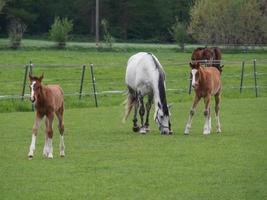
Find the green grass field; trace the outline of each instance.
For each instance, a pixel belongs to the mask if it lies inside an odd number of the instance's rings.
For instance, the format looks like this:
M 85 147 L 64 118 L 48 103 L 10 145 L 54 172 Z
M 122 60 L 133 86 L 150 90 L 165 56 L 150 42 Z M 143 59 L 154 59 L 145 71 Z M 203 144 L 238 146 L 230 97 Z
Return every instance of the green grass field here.
M 184 128 L 193 96 L 188 94 L 190 53 L 177 52 L 172 45 L 130 45 L 124 50 L 125 46 L 117 44 L 115 51 L 98 51 L 86 44 L 82 48 L 80 44 L 72 43 L 73 47 L 62 50 L 56 50 L 50 47 L 53 43 L 30 41 L 28 39 L 21 50 L 0 50 L 0 96 L 21 96 L 24 73 L 23 65 L 31 60 L 34 64 L 33 71 L 35 75 L 45 74 L 44 84 L 59 83 L 65 92 L 65 134 L 66 158 L 59 158 L 59 134 L 56 128 L 57 121 L 54 125 L 54 160 L 42 159 L 42 152 L 44 141 L 44 122 L 39 132 L 35 157 L 30 162 L 27 158 L 31 137 L 31 133 L 34 117 L 29 100 L 11 99 L 0 98 L 0 177 L 0 200 L 25 199 L 29 200 L 34 199 L 144 199 L 180 199 L 184 200 L 231 199 L 267 199 L 267 144 L 267 106 L 267 52 L 249 53 L 223 53 L 224 67 L 222 75 L 223 89 L 221 111 L 222 134 L 215 134 L 214 113 L 212 109 L 212 119 L 213 133 L 207 137 L 202 134 L 204 122 L 202 101 L 198 107 L 189 137 L 183 135 Z M 125 98 L 125 94 L 112 94 L 104 93 L 98 95 L 99 107 L 95 109 L 90 76 L 90 68 L 85 69 L 84 95 L 80 101 L 78 95 L 80 84 L 82 65 L 95 64 L 96 87 L 99 93 L 112 90 L 125 91 L 124 77 L 126 62 L 131 55 L 138 51 L 145 51 L 146 47 L 157 56 L 164 67 L 166 74 L 167 95 L 169 103 L 173 103 L 172 112 L 172 126 L 175 134 L 171 136 L 161 136 L 151 118 L 151 132 L 145 136 L 131 132 L 131 116 L 125 124 L 121 123 L 124 112 L 122 103 Z M 259 98 L 255 97 L 252 59 L 257 58 L 257 80 L 259 87 Z M 244 85 L 243 93 L 239 92 L 241 66 L 242 61 L 246 62 Z M 0 47 L 6 44 L 6 40 L 0 40 Z M 28 84 L 25 93 L 29 93 Z M 65 66 L 69 64 L 77 67 Z
M 191 102 L 176 103 L 172 110 L 173 136 L 162 136 L 152 122 L 152 131 L 146 135 L 141 135 L 131 132 L 131 120 L 129 119 L 126 124 L 122 124 L 123 106 L 118 106 L 82 109 L 67 109 L 65 115 L 66 136 L 65 134 L 66 158 L 59 158 L 59 134 L 57 129 L 54 134 L 54 160 L 43 159 L 41 155 L 44 142 L 43 124 L 38 136 L 36 154 L 32 161 L 26 159 L 31 138 L 31 129 L 34 116 L 33 112 L 16 112 L 0 114 L 1 140 L 0 169 L 1 176 L 0 183 L 0 193 L 1 199 L 119 199 L 204 199 L 241 199 L 266 199 L 267 172 L 266 145 L 267 138 L 266 97 L 262 98 L 222 99 L 222 134 L 218 135 L 214 133 L 215 127 L 214 122 L 212 135 L 206 136 L 202 135 L 202 129 L 204 121 L 202 112 L 203 106 L 198 107 L 190 136 L 184 136 L 183 132 Z

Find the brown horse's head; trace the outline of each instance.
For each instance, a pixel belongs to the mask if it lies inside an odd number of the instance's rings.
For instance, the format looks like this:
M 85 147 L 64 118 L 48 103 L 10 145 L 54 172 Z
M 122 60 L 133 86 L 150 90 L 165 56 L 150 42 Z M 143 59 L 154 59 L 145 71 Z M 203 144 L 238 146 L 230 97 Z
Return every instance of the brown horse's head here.
M 189 64 L 191 68 L 191 73 L 192 83 L 192 87 L 195 89 L 197 89 L 199 85 L 199 82 L 201 78 L 201 73 L 199 72 L 201 69 L 200 63 L 196 61 L 191 61 Z
M 205 48 L 199 47 L 195 49 L 192 53 L 191 60 L 202 60 L 204 49 L 205 51 Z
M 33 104 L 36 101 L 37 97 L 37 96 L 40 92 L 41 91 L 42 83 L 41 84 L 43 77 L 43 73 L 40 77 L 32 76 L 30 73 L 29 75 L 30 83 L 29 88 L 30 86 L 30 99 Z

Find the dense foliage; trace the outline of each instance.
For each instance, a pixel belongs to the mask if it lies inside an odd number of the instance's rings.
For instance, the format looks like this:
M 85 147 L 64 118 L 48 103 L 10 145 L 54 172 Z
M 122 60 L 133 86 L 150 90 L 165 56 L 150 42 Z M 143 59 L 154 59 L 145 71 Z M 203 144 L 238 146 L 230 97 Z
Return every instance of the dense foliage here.
M 176 15 L 182 21 L 187 23 L 190 19 L 189 10 L 194 1 L 195 0 L 149 0 L 145 1 L 141 0 L 99 0 L 100 8 L 100 23 L 102 19 L 106 19 L 109 25 L 110 33 L 114 38 L 121 40 L 135 40 L 166 41 L 170 41 L 171 37 L 168 30 L 175 21 Z M 2 35 L 7 33 L 7 27 L 11 18 L 20 18 L 27 26 L 27 34 L 34 35 L 40 35 L 48 32 L 55 17 L 59 16 L 61 18 L 66 17 L 73 20 L 74 27 L 73 34 L 85 35 L 92 38 L 95 34 L 95 0 L 78 0 L 74 1 L 70 0 L 60 0 L 56 1 L 52 0 L 9 0 L 3 9 L 3 13 L 0 19 L 0 30 Z M 101 37 L 104 38 L 104 31 L 101 27 Z
M 119 42 L 124 41 L 171 42 L 176 41 L 183 48 L 183 42 L 197 42 L 207 44 L 258 44 L 267 43 L 267 4 L 266 0 L 219 0 L 217 1 L 211 0 L 117 0 L 99 0 L 99 24 L 103 19 L 108 26 L 108 35 L 104 25 L 100 26 L 100 39 L 107 41 L 107 35 Z M 95 34 L 96 0 L 60 0 L 56 1 L 52 0 L 0 0 L 0 35 L 7 35 L 9 24 L 15 19 L 20 21 L 27 26 L 26 35 L 47 35 L 55 17 L 67 18 L 73 21 L 73 36 L 77 35 L 79 39 L 84 38 L 94 40 Z
M 189 31 L 197 41 L 210 44 L 214 43 L 233 44 L 259 44 L 267 42 L 267 0 L 239 0 L 235 1 L 229 0 L 222 0 L 218 1 L 210 0 L 198 0 L 195 4 L 191 10 L 191 22 L 189 27 Z

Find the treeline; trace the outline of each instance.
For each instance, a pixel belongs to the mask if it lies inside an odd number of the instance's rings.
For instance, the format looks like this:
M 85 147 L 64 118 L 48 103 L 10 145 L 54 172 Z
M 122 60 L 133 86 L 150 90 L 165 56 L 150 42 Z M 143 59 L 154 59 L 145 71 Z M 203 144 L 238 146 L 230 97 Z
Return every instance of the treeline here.
M 99 0 L 100 27 L 101 39 L 108 33 L 116 41 L 139 41 L 162 42 L 171 42 L 176 41 L 182 48 L 184 43 L 193 42 L 197 42 L 205 44 L 254 44 L 267 43 L 267 0 L 194 0 Z M 10 25 L 14 20 L 22 23 L 27 35 L 35 35 L 39 36 L 47 34 L 56 17 L 67 18 L 73 22 L 72 35 L 82 35 L 93 40 L 95 35 L 95 8 L 96 0 L 23 0 L 0 0 L 0 35 L 8 35 Z M 103 21 L 104 27 L 100 26 Z
M 99 7 L 100 23 L 104 18 L 108 24 L 108 30 L 114 38 L 125 41 L 130 40 L 152 40 L 165 42 L 171 40 L 171 36 L 168 30 L 174 21 L 176 16 L 178 16 L 180 21 L 187 24 L 190 20 L 189 11 L 195 0 L 110 0 L 99 0 Z M 47 33 L 56 16 L 65 17 L 72 20 L 74 25 L 72 33 L 90 36 L 94 37 L 95 33 L 95 6 L 96 0 L 56 0 L 8 0 L 5 5 L 2 11 L 0 23 L 1 29 L 1 33 L 7 33 L 9 24 L 14 18 L 18 18 L 27 25 L 26 33 L 32 35 L 39 35 Z M 101 26 L 99 31 L 103 34 L 103 29 Z

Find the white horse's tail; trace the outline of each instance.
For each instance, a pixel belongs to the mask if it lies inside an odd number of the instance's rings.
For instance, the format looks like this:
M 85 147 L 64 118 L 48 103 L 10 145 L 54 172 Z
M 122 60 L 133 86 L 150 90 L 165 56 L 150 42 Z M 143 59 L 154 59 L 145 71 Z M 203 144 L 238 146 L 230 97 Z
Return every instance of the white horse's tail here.
M 136 103 L 137 100 L 135 95 L 129 91 L 126 99 L 124 102 L 125 108 L 125 114 L 123 120 L 123 122 L 124 124 L 127 119 L 133 107 Z

